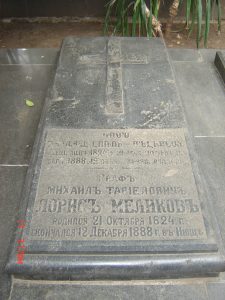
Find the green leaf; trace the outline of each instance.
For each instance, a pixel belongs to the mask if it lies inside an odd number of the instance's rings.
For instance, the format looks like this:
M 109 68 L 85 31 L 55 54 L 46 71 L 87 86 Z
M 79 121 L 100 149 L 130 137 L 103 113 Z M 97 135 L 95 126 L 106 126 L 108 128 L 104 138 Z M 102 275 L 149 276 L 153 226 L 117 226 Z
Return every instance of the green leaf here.
M 111 6 L 109 5 L 106 12 L 106 16 L 105 17 L 103 31 L 105 36 L 109 31 L 110 19 L 111 10 Z
M 132 19 L 132 35 L 133 37 L 136 36 L 136 31 L 137 23 L 138 13 L 137 9 L 135 10 L 134 11 Z
M 28 107 L 33 107 L 34 106 L 34 102 L 30 99 L 26 99 L 25 102 Z
M 216 0 L 217 7 L 218 11 L 218 30 L 220 33 L 221 29 L 221 9 L 222 11 L 221 5 L 221 1 L 220 0 Z
M 142 34 L 144 34 L 144 30 L 145 30 L 148 37 L 150 36 L 147 24 L 146 13 L 146 5 L 144 0 L 141 0 L 141 4 L 140 2 L 141 7 L 140 14 L 141 12 L 142 28 Z
M 136 0 L 134 7 L 134 10 L 136 10 L 141 1 L 142 0 Z
M 191 8 L 192 1 L 191 0 L 187 0 L 186 5 L 186 19 L 188 29 L 189 27 L 189 22 L 190 18 Z
M 156 0 L 154 1 L 153 10 L 153 14 L 157 19 L 158 15 L 158 11 L 159 5 L 158 0 Z
M 149 7 L 150 13 L 148 21 L 148 26 L 149 36 L 152 37 L 152 1 L 150 0 L 149 3 Z
M 201 38 L 202 22 L 202 0 L 197 0 L 197 48 L 199 48 L 199 43 Z
M 191 5 L 190 9 L 192 18 L 191 19 L 191 25 L 189 29 L 188 39 L 190 37 L 193 31 L 196 17 L 196 1 L 191 1 Z
M 206 4 L 206 11 L 205 26 L 204 42 L 204 46 L 207 47 L 208 36 L 209 34 L 210 24 L 211 8 L 211 0 L 205 0 L 207 1 Z

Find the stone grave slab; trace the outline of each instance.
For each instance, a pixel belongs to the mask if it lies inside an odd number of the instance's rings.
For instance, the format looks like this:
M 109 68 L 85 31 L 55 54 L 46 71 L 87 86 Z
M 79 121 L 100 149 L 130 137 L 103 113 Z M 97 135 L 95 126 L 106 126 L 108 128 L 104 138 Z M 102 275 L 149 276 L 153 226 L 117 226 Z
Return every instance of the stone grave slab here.
M 162 39 L 130 38 L 79 38 L 69 37 L 64 40 L 61 51 L 54 81 L 47 98 L 35 144 L 31 166 L 28 173 L 22 200 L 20 219 L 22 223 L 15 234 L 15 242 L 7 266 L 7 272 L 27 278 L 62 279 L 138 279 L 203 276 L 215 275 L 225 270 L 225 261 L 212 205 L 203 177 L 199 170 L 190 134 L 185 119 L 168 54 Z

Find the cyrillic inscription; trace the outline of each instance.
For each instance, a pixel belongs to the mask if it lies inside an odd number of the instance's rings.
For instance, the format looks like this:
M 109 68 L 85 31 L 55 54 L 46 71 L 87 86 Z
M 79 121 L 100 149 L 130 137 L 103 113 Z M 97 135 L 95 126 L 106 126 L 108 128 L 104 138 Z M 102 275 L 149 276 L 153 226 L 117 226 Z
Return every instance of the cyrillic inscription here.
M 34 240 L 159 240 L 206 239 L 206 233 L 194 178 L 183 129 L 130 129 L 126 130 L 84 129 L 50 129 L 47 134 L 37 193 L 34 205 L 29 237 Z

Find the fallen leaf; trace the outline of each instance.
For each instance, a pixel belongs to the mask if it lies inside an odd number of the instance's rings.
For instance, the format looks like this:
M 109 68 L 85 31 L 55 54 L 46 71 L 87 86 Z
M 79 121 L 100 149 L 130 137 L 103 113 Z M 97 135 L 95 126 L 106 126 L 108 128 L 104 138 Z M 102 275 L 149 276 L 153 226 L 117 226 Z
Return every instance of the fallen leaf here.
M 29 99 L 26 99 L 25 102 L 28 107 L 33 107 L 34 105 L 33 101 Z

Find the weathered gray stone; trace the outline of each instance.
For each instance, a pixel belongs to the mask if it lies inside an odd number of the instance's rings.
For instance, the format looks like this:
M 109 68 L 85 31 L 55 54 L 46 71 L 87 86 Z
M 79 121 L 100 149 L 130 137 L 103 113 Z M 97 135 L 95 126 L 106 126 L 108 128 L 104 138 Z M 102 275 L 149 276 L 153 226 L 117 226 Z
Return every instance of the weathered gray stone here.
M 13 49 L 7 49 L 1 48 L 0 55 L 0 65 L 34 65 L 31 67 L 35 69 L 35 65 L 44 65 L 48 64 L 52 65 L 56 63 L 58 56 L 59 49 L 55 48 L 43 48 L 45 49 L 37 48 L 31 48 L 23 49 L 25 48 Z
M 181 97 L 184 104 L 184 109 L 186 114 L 187 120 L 190 125 L 193 136 L 217 136 L 224 135 L 225 129 L 224 114 L 225 116 L 224 95 L 224 87 L 221 78 L 215 76 L 215 70 L 209 68 L 208 64 L 192 62 L 185 63 L 179 63 L 175 62 L 174 65 L 177 76 L 177 82 Z
M 222 300 L 224 299 L 225 291 L 225 281 L 221 280 L 220 282 L 216 282 L 208 283 L 207 288 L 208 296 L 210 300 L 214 300 L 212 299 L 218 300 Z
M 203 62 L 203 59 L 201 51 L 196 49 L 182 49 L 182 51 L 178 48 L 170 48 L 172 49 L 168 49 L 169 55 L 173 62 L 189 62 L 193 61 L 198 62 Z
M 21 193 L 24 182 L 34 140 L 45 96 L 45 92 L 51 77 L 52 67 L 44 65 L 52 63 L 56 61 L 56 57 L 57 49 L 30 49 L 25 51 L 21 49 L 0 49 L 0 84 L 1 88 L 0 95 L 1 106 L 0 119 L 1 123 L 0 134 L 0 206 L 1 204 L 0 214 L 0 299 L 8 299 L 8 294 L 10 290 L 10 276 L 4 272 L 5 266 L 10 250 L 10 242 L 14 233 Z M 31 108 L 26 107 L 24 100 L 25 96 L 33 99 L 35 106 Z
M 1 144 L 0 151 L 0 163 L 3 164 L 27 164 L 31 156 L 32 146 L 40 118 L 40 113 L 42 109 L 45 98 L 50 76 L 53 75 L 53 67 L 50 65 L 38 65 L 34 66 L 22 65 L 1 65 L 0 68 L 1 86 L 0 93 L 1 103 L 0 118 L 1 122 L 0 135 Z M 32 99 L 35 105 L 30 110 L 25 103 L 25 99 Z M 10 143 L 11 139 L 15 140 L 13 146 Z
M 217 51 L 221 51 L 224 56 L 225 54 L 225 50 L 223 49 L 200 49 L 200 52 L 203 58 L 203 61 L 212 65 L 214 65 L 214 62 L 216 54 Z
M 215 60 L 214 62 L 217 69 L 224 83 L 225 83 L 225 59 L 223 53 L 220 51 L 219 50 L 216 54 Z
M 179 299 L 186 300 L 203 300 L 224 299 L 222 298 L 209 298 L 207 292 L 204 282 L 196 282 L 192 284 L 188 282 L 182 281 L 178 283 L 174 281 L 155 283 L 150 281 L 132 282 L 72 282 L 60 282 L 56 284 L 52 282 L 49 283 L 42 281 L 37 282 L 16 280 L 13 285 L 13 289 L 11 295 L 10 300 L 18 300 L 22 299 L 25 300 L 37 300 L 41 299 L 46 300 L 59 300 L 63 299 L 74 300 L 91 300 L 95 299 L 102 300 L 116 300 L 118 299 L 127 300 L 131 299 L 156 300 L 160 299 L 165 300 Z

